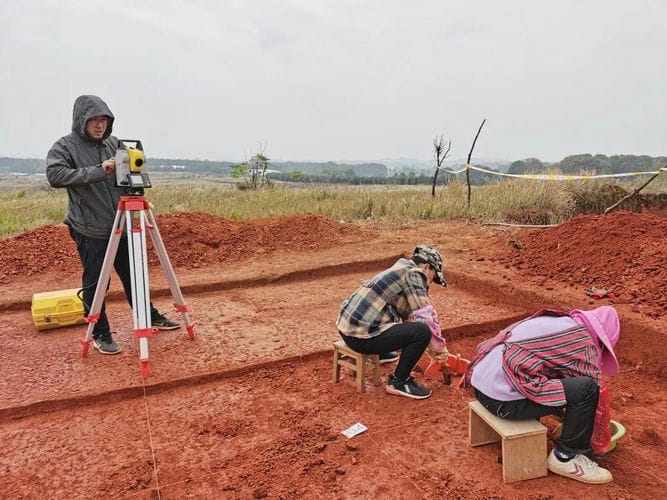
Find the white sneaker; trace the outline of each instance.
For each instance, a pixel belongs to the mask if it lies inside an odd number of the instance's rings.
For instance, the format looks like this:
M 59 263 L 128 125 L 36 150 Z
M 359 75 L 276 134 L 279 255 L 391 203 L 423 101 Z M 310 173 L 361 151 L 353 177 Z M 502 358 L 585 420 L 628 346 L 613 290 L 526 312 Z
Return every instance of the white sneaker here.
M 548 457 L 548 469 L 553 473 L 582 482 L 592 484 L 602 484 L 610 482 L 613 480 L 612 474 L 606 469 L 601 467 L 583 454 L 578 454 L 570 460 L 565 462 L 560 461 L 555 455 L 554 450 L 552 450 Z

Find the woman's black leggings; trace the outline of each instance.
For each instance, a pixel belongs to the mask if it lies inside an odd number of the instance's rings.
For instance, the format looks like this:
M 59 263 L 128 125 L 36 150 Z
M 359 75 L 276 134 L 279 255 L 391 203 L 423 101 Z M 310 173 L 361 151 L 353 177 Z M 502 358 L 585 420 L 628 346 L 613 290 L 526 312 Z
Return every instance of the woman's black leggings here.
M 355 351 L 365 354 L 379 354 L 401 349 L 401 354 L 394 374 L 397 380 L 403 381 L 409 377 L 412 370 L 424 352 L 431 339 L 431 331 L 426 324 L 419 322 L 406 322 L 394 325 L 379 335 L 368 339 L 352 337 L 340 334 L 346 345 Z
M 568 454 L 575 453 L 588 453 L 592 450 L 590 445 L 599 395 L 599 387 L 593 378 L 586 376 L 580 376 L 561 379 L 565 392 L 566 406 L 547 406 L 539 404 L 527 399 L 521 399 L 513 401 L 500 401 L 489 397 L 475 389 L 475 393 L 481 404 L 494 414 L 502 418 L 513 419 L 525 419 L 538 418 L 551 414 L 564 414 L 561 436 L 556 443 L 557 449 Z

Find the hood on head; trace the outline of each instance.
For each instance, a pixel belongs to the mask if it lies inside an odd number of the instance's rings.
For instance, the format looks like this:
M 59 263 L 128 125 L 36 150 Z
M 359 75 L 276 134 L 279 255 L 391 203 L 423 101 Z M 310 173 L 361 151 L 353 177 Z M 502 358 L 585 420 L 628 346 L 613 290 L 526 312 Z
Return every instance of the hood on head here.
M 111 135 L 114 121 L 114 116 L 105 102 L 100 97 L 92 95 L 82 95 L 75 100 L 73 112 L 72 132 L 78 135 L 85 140 L 93 140 L 85 134 L 85 130 L 86 124 L 89 119 L 96 116 L 108 116 L 108 121 L 107 128 L 102 138 L 102 141 Z
M 568 315 L 587 329 L 597 349 L 599 368 L 603 374 L 611 376 L 619 372 L 619 364 L 614 349 L 620 335 L 620 323 L 618 315 L 615 309 L 610 306 L 602 306 L 590 311 L 580 310 L 574 310 Z

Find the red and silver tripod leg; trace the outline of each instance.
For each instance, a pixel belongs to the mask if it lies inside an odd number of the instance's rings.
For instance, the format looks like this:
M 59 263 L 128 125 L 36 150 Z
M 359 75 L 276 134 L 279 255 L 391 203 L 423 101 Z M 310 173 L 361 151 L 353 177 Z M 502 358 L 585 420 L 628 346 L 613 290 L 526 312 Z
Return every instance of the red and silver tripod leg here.
M 148 227 L 153 244 L 169 285 L 174 303 L 175 310 L 181 313 L 189 335 L 190 339 L 194 339 L 194 323 L 190 320 L 187 307 L 172 266 L 167 254 L 161 235 L 150 207 L 146 210 Z
M 132 286 L 132 295 L 134 330 L 134 334 L 139 340 L 140 362 L 141 375 L 145 379 L 150 375 L 150 364 L 148 338 L 152 335 L 150 298 L 149 293 L 149 282 L 147 261 L 145 204 L 141 201 L 132 201 L 125 204 L 126 209 L 128 248 Z

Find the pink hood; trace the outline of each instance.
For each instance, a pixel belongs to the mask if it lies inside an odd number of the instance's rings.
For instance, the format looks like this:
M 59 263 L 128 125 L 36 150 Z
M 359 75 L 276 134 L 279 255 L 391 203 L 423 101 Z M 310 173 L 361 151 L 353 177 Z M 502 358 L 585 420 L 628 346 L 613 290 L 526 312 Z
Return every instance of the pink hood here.
M 591 311 L 577 310 L 573 310 L 568 315 L 588 330 L 593 340 L 597 350 L 599 367 L 602 373 L 609 376 L 614 375 L 619 372 L 619 364 L 614 349 L 620 335 L 620 324 L 618 315 L 615 309 L 610 306 L 602 306 Z

